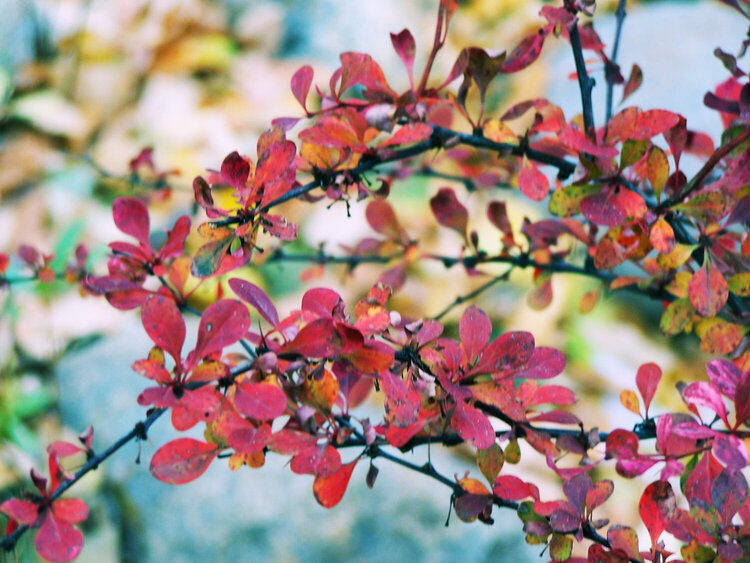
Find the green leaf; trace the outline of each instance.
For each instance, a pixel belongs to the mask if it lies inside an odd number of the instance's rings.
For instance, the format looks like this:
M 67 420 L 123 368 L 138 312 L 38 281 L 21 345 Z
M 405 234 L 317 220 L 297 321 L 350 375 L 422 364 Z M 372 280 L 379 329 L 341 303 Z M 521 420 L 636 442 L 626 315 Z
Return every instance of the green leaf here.
M 678 334 L 687 331 L 692 324 L 693 319 L 696 314 L 694 309 L 688 298 L 682 298 L 671 303 L 662 315 L 660 322 L 660 329 L 662 333 L 669 336 Z
M 580 202 L 585 197 L 597 193 L 602 189 L 601 185 L 589 184 L 583 185 L 571 185 L 554 191 L 549 201 L 549 211 L 553 214 L 559 217 L 568 217 L 579 213 Z
M 629 139 L 624 142 L 622 148 L 620 158 L 620 168 L 623 169 L 636 163 L 643 157 L 651 142 L 647 140 L 635 140 Z
M 224 239 L 208 242 L 198 249 L 191 265 L 191 273 L 197 277 L 203 278 L 211 276 L 218 268 L 223 257 L 227 252 L 234 238 L 231 236 Z
M 477 464 L 479 469 L 488 482 L 492 485 L 499 474 L 504 463 L 504 456 L 502 448 L 495 442 L 489 448 L 482 450 L 477 450 Z
M 566 535 L 554 533 L 550 541 L 549 546 L 550 555 L 554 561 L 564 561 L 570 558 L 572 551 L 573 542 L 572 538 Z

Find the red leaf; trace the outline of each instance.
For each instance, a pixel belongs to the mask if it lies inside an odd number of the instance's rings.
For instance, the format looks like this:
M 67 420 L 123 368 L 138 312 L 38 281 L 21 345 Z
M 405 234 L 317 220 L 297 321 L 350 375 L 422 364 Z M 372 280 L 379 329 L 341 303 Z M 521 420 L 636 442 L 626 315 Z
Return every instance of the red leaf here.
M 185 322 L 175 302 L 167 297 L 154 295 L 148 298 L 142 308 L 141 315 L 144 328 L 154 343 L 172 356 L 177 364 L 179 364 L 186 331 Z
M 654 363 L 647 363 L 640 366 L 636 375 L 636 384 L 641 395 L 644 401 L 646 416 L 648 418 L 648 408 L 654 396 L 662 375 L 661 369 Z
M 242 193 L 245 189 L 250 172 L 250 166 L 247 160 L 240 156 L 237 151 L 233 151 L 223 161 L 221 167 L 221 175 L 224 181 L 229 185 L 235 188 L 238 192 Z
M 245 383 L 238 384 L 234 400 L 237 410 L 242 414 L 256 420 L 272 420 L 285 412 L 287 404 L 287 398 L 284 392 L 279 388 L 271 384 L 259 383 Z
M 430 200 L 430 207 L 437 220 L 440 225 L 453 229 L 466 239 L 466 231 L 468 223 L 468 211 L 457 199 L 453 189 L 445 187 L 440 189 L 438 193 Z
M 426 140 L 431 136 L 433 130 L 431 126 L 426 123 L 420 122 L 405 125 L 400 127 L 393 136 L 378 146 L 379 149 L 390 146 L 398 145 L 402 145 L 419 142 Z
M 275 452 L 285 455 L 295 455 L 308 448 L 315 445 L 315 437 L 304 432 L 283 429 L 275 433 L 270 437 L 269 446 Z
M 606 454 L 608 458 L 614 457 L 627 459 L 637 456 L 639 445 L 639 439 L 634 433 L 623 429 L 614 429 L 608 436 L 606 442 Z
M 518 379 L 522 378 L 536 380 L 553 378 L 562 372 L 566 364 L 566 360 L 564 354 L 556 349 L 548 347 L 536 347 L 533 351 L 531 358 L 527 361 L 522 370 L 515 373 L 514 377 Z
M 397 34 L 391 33 L 390 36 L 393 47 L 406 68 L 410 82 L 413 88 L 413 69 L 416 46 L 414 38 L 408 29 L 404 29 Z
M 69 498 L 59 499 L 53 503 L 52 508 L 58 519 L 68 522 L 72 524 L 82 522 L 88 518 L 89 512 L 88 506 L 82 499 Z
M 64 562 L 71 561 L 78 556 L 83 546 L 83 534 L 69 523 L 55 517 L 53 511 L 48 511 L 35 539 L 35 546 L 38 553 L 47 560 L 55 562 Z
M 680 122 L 680 115 L 670 111 L 664 110 L 654 109 L 637 114 L 627 138 L 638 140 L 647 140 L 659 134 L 667 131 Z
M 119 230 L 134 237 L 146 248 L 150 248 L 149 237 L 149 216 L 146 206 L 139 200 L 132 198 L 117 198 L 113 204 L 113 215 L 115 224 Z
M 83 448 L 71 443 L 63 441 L 57 441 L 47 446 L 47 454 L 56 456 L 59 459 L 77 454 L 85 451 Z
M 206 471 L 213 460 L 219 452 L 218 447 L 214 444 L 203 442 L 190 438 L 179 438 L 161 446 L 155 453 L 151 460 L 150 469 L 153 476 L 163 482 L 173 484 L 182 484 L 187 483 L 199 477 Z
M 246 307 L 241 302 L 234 300 L 221 300 L 212 304 L 202 313 L 198 331 L 198 337 L 195 350 L 191 353 L 196 360 L 220 351 L 224 348 L 236 342 L 245 336 L 250 326 L 250 317 Z
M 533 406 L 543 404 L 566 405 L 573 405 L 576 401 L 575 393 L 570 389 L 566 387 L 557 385 L 545 385 L 537 388 L 532 398 L 528 401 L 524 402 L 525 406 Z
M 339 294 L 332 290 L 327 288 L 312 288 L 303 295 L 301 302 L 301 306 L 302 310 L 309 311 L 315 314 L 316 317 L 331 317 L 344 307 L 342 298 Z
M 228 441 L 228 445 L 238 453 L 247 454 L 256 453 L 262 451 L 267 444 L 271 435 L 271 428 L 268 424 L 264 424 L 256 428 L 245 428 L 236 430 L 229 434 Z
M 641 518 L 649 532 L 651 540 L 652 546 L 656 546 L 658 538 L 665 529 L 665 525 L 669 518 L 673 515 L 676 508 L 676 501 L 671 485 L 666 481 L 657 481 L 647 486 L 643 493 L 639 502 L 639 513 Z
M 547 177 L 539 171 L 537 167 L 533 164 L 524 155 L 521 169 L 518 175 L 518 182 L 521 192 L 530 199 L 536 201 L 540 201 L 546 198 L 549 192 L 550 185 Z
M 396 376 L 387 369 L 381 373 L 380 378 L 381 386 L 385 395 L 385 410 L 389 421 L 394 425 L 401 428 L 405 428 L 416 422 L 420 409 L 420 397 L 418 393 L 406 385 L 406 384 L 401 378 Z
M 385 200 L 373 199 L 368 204 L 366 208 L 366 218 L 369 224 L 376 232 L 385 236 L 392 240 L 399 242 L 407 239 L 404 229 L 400 224 L 391 206 Z
M 167 233 L 167 240 L 159 252 L 159 257 L 163 260 L 171 259 L 182 254 L 185 242 L 190 230 L 191 222 L 188 216 L 182 215 L 175 223 L 172 229 Z
M 537 59 L 541 51 L 546 35 L 544 27 L 532 35 L 525 37 L 521 42 L 506 58 L 502 66 L 502 72 L 507 73 L 512 73 L 517 72 L 527 67 Z
M 476 359 L 484 350 L 490 339 L 492 327 L 489 317 L 478 307 L 473 305 L 465 310 L 459 322 L 459 333 L 466 360 L 466 364 L 473 365 Z
M 0 511 L 24 525 L 32 525 L 37 520 L 38 514 L 38 504 L 28 501 L 13 498 L 5 501 L 0 505 Z
M 487 449 L 495 443 L 495 435 L 494 430 L 487 416 L 477 409 L 459 400 L 456 404 L 456 408 L 451 423 L 452 426 L 461 437 L 478 449 Z
M 237 278 L 233 278 L 228 281 L 230 287 L 239 298 L 253 306 L 265 320 L 275 327 L 279 324 L 278 312 L 268 296 L 261 288 L 245 280 Z
M 623 90 L 623 95 L 620 103 L 621 103 L 639 88 L 642 83 L 643 79 L 643 74 L 641 68 L 635 63 L 632 67 L 631 72 Z
M 612 146 L 600 146 L 590 140 L 580 130 L 573 126 L 569 125 L 562 130 L 558 136 L 560 142 L 570 148 L 578 152 L 583 152 L 595 156 L 599 156 L 607 158 L 614 158 L 618 153 L 617 149 Z
M 345 358 L 352 366 L 360 372 L 373 375 L 377 375 L 390 368 L 393 364 L 395 355 L 393 348 L 383 342 L 372 340 L 365 340 L 363 346 L 358 350 L 351 354 L 347 354 Z
M 329 444 L 321 445 L 313 445 L 301 451 L 293 457 L 290 463 L 290 467 L 293 472 L 299 474 L 312 474 L 325 477 L 333 475 L 338 472 L 341 466 L 341 460 L 339 452 Z
M 363 338 L 360 332 L 341 323 L 337 323 L 331 318 L 319 318 L 303 327 L 297 334 L 293 341 L 286 345 L 282 350 L 283 352 L 294 353 L 313 358 L 325 358 L 334 356 L 338 354 L 346 354 L 355 352 L 363 346 Z
M 713 317 L 720 311 L 727 302 L 729 290 L 727 282 L 720 272 L 706 259 L 702 267 L 691 278 L 688 285 L 688 294 L 691 303 L 698 313 L 705 317 Z
M 294 96 L 307 113 L 306 101 L 313 79 L 313 69 L 308 64 L 298 69 L 294 74 L 291 80 L 291 88 Z
M 506 500 L 515 501 L 531 497 L 539 501 L 539 490 L 534 484 L 525 482 L 517 477 L 509 475 L 501 475 L 495 481 L 493 487 L 493 492 L 498 496 Z
M 345 493 L 354 468 L 358 459 L 348 464 L 342 465 L 338 471 L 328 476 L 316 475 L 313 485 L 313 491 L 316 499 L 324 508 L 331 508 L 339 503 Z
M 602 480 L 593 484 L 593 488 L 589 489 L 585 494 L 585 498 L 584 503 L 585 507 L 590 513 L 605 502 L 612 494 L 615 486 L 611 480 Z
M 527 332 L 517 331 L 502 334 L 488 345 L 471 373 L 476 374 L 490 373 L 502 376 L 521 368 L 530 360 L 533 354 L 535 341 L 533 335 Z

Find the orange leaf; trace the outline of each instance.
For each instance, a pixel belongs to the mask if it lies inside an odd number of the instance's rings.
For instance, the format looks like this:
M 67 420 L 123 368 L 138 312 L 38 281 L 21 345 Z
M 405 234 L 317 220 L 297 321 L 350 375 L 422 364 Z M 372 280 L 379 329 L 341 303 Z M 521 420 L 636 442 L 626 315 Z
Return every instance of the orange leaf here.
M 316 499 L 324 508 L 331 508 L 339 503 L 345 493 L 354 468 L 358 459 L 348 464 L 342 465 L 338 471 L 327 477 L 316 476 L 313 485 L 313 491 Z

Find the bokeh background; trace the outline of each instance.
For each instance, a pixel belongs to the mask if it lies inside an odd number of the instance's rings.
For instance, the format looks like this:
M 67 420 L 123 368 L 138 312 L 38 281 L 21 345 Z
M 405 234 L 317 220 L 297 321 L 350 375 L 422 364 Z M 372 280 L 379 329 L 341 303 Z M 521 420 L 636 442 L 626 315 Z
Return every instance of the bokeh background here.
M 80 242 L 89 246 L 91 268 L 103 273 L 108 241 L 121 239 L 111 219 L 112 199 L 159 189 L 159 183 L 145 177 L 134 183 L 127 164 L 142 148 L 152 146 L 158 169 L 180 171 L 169 179 L 172 198 L 152 205 L 152 227 L 158 230 L 191 209 L 191 178 L 217 166 L 232 149 L 254 156 L 256 139 L 274 117 L 300 115 L 289 88 L 290 77 L 301 64 L 313 65 L 316 83 L 324 88 L 342 50 L 368 52 L 380 63 L 396 90 L 409 84 L 387 34 L 409 27 L 417 41 L 417 70 L 421 67 L 432 40 L 436 0 L 0 0 L 0 251 L 13 256 L 22 243 L 56 255 L 52 267 L 63 268 Z M 217 461 L 199 481 L 177 488 L 159 483 L 148 474 L 147 461 L 157 447 L 175 435 L 165 422 L 153 429 L 147 442 L 125 448 L 76 487 L 92 508 L 80 561 L 104 562 L 281 561 L 479 561 L 536 559 L 542 547 L 527 547 L 516 515 L 495 511 L 495 526 L 467 525 L 454 518 L 444 527 L 449 505 L 448 492 L 426 478 L 383 464 L 373 491 L 365 487 L 366 464 L 359 464 L 342 504 L 329 512 L 317 505 L 311 493 L 311 478 L 292 475 L 281 458 L 269 456 L 265 468 L 232 472 Z M 95 448 L 104 448 L 144 415 L 134 400 L 144 384 L 128 367 L 151 347 L 135 313 L 116 312 L 104 300 L 83 296 L 67 282 L 17 284 L 0 291 L 0 500 L 26 487 L 28 470 L 43 463 L 45 444 L 95 426 Z M 675 410 L 673 383 L 702 377 L 703 358 L 691 336 L 665 340 L 657 330 L 662 305 L 602 291 L 593 281 L 555 276 L 553 302 L 542 311 L 529 306 L 530 272 L 520 272 L 475 300 L 494 318 L 498 330 L 531 330 L 540 344 L 562 348 L 569 361 L 563 378 L 581 397 L 577 410 L 589 426 L 629 428 L 639 420 L 619 405 L 618 392 L 631 387 L 639 364 L 655 360 L 667 374 L 655 408 Z M 626 74 L 634 61 L 644 69 L 644 84 L 628 103 L 676 110 L 687 117 L 689 127 L 719 137 L 719 117 L 700 103 L 704 93 L 727 76 L 712 49 L 735 51 L 745 34 L 746 22 L 717 1 L 629 3 L 619 58 Z M 462 0 L 446 47 L 436 62 L 436 74 L 447 72 L 461 48 L 470 44 L 496 50 L 510 49 L 537 25 L 540 2 L 517 0 Z M 304 289 L 324 285 L 338 289 L 349 304 L 364 295 L 383 266 L 319 267 L 306 264 L 261 264 L 262 259 L 241 274 L 266 288 L 282 313 L 297 308 Z M 543 96 L 562 107 L 568 118 L 578 113 L 580 103 L 569 46 L 550 39 L 539 62 L 520 74 L 494 81 L 488 103 L 497 115 L 516 101 Z M 343 245 L 373 234 L 364 219 L 365 203 L 332 206 L 291 203 L 283 210 L 302 224 L 295 250 L 338 252 Z M 410 235 L 425 249 L 459 255 L 461 242 L 454 234 L 438 228 L 425 202 L 447 182 L 415 176 L 395 185 L 389 199 Z M 393 299 L 393 308 L 415 316 L 432 316 L 485 281 L 433 265 L 415 265 L 408 283 Z M 473 213 L 470 224 L 485 242 L 497 237 L 481 211 L 491 199 L 507 200 L 514 222 L 543 216 L 546 207 L 531 205 L 508 190 L 487 189 L 467 194 L 459 183 L 453 186 Z M 634 503 L 644 483 L 623 481 L 606 468 L 596 478 L 615 478 L 616 495 L 602 510 L 602 516 L 640 528 Z M 558 498 L 561 492 L 536 453 L 524 450 L 521 464 L 503 471 L 541 482 L 542 497 Z M 431 448 L 432 462 L 446 475 L 477 471 L 470 450 Z M 613 39 L 615 1 L 597 6 L 596 27 L 605 43 Z M 20 561 L 36 560 L 29 533 L 16 550 Z M 218 291 L 214 281 L 195 292 L 196 305 L 207 303 Z M 603 76 L 600 68 L 595 96 L 598 122 L 603 119 Z M 599 291 L 598 302 L 591 312 L 580 306 L 583 294 Z M 14 257 L 8 275 L 24 275 L 23 264 Z M 363 411 L 378 418 L 378 396 Z M 461 312 L 457 308 L 445 319 L 451 330 Z M 427 461 L 424 449 L 409 455 L 416 462 Z

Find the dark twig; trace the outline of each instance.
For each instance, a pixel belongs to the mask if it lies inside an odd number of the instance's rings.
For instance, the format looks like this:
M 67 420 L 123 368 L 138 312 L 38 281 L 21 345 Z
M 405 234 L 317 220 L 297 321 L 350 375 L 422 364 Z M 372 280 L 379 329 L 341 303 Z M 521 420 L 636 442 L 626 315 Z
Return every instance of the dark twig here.
M 145 438 L 149 429 L 168 409 L 157 408 L 152 410 L 146 418 L 136 423 L 133 429 L 116 441 L 101 453 L 92 457 L 74 474 L 72 479 L 64 481 L 50 494 L 49 502 L 56 500 L 88 473 L 97 469 L 100 464 L 115 453 L 132 440 L 141 440 Z M 20 526 L 12 533 L 0 538 L 0 549 L 7 551 L 13 549 L 19 538 L 31 527 L 27 525 Z M 232 369 L 230 373 L 234 377 L 249 370 L 251 363 L 245 362 Z M 194 389 L 209 384 L 209 382 L 201 382 L 194 385 L 189 384 L 186 388 Z
M 500 275 L 494 277 L 474 290 L 464 295 L 458 296 L 447 306 L 432 318 L 435 320 L 439 320 L 454 308 L 459 305 L 476 297 L 499 282 L 507 280 L 513 268 L 511 268 Z
M 607 84 L 606 95 L 606 107 L 605 130 L 604 136 L 606 139 L 606 128 L 612 117 L 613 98 L 615 79 L 618 67 L 617 60 L 623 24 L 626 14 L 625 8 L 626 0 L 619 0 L 618 7 L 616 14 L 617 19 L 616 23 L 615 36 L 611 55 L 605 70 L 605 76 Z
M 582 101 L 583 117 L 585 132 L 586 136 L 591 140 L 596 142 L 596 134 L 591 93 L 594 86 L 594 81 L 588 74 L 585 65 L 580 37 L 578 29 L 578 23 L 576 19 L 570 27 L 569 34 L 575 62 L 576 69 Z

